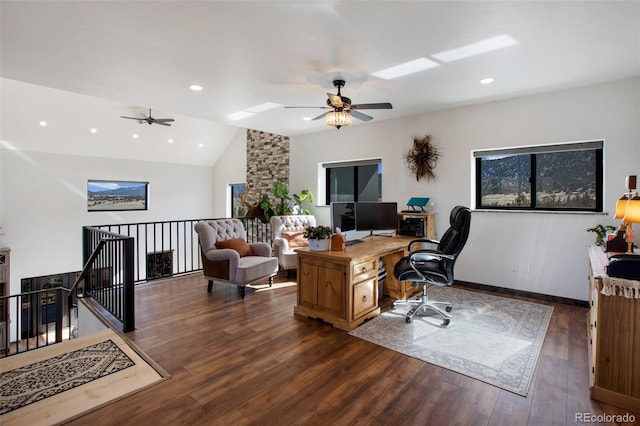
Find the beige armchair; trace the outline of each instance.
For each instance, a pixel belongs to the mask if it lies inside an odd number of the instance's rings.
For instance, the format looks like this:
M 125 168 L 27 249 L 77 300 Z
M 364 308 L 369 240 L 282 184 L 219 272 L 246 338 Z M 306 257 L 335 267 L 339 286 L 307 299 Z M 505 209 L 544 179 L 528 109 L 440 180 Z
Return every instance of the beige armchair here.
M 270 286 L 273 282 L 273 277 L 278 271 L 278 259 L 271 256 L 271 248 L 268 243 L 260 242 L 250 244 L 246 242 L 246 232 L 241 221 L 237 219 L 218 219 L 216 220 L 202 221 L 195 224 L 194 228 L 198 234 L 204 273 L 205 277 L 208 281 L 208 292 L 212 291 L 213 281 L 218 281 L 233 284 L 239 287 L 241 297 L 245 298 L 245 285 L 267 278 Z
M 281 269 L 285 271 L 287 277 L 289 270 L 297 268 L 297 255 L 295 251 L 296 248 L 308 246 L 308 242 L 303 236 L 305 228 L 316 226 L 316 221 L 314 216 L 310 215 L 286 215 L 282 216 L 273 216 L 271 219 L 272 235 L 274 247 L 274 251 Z

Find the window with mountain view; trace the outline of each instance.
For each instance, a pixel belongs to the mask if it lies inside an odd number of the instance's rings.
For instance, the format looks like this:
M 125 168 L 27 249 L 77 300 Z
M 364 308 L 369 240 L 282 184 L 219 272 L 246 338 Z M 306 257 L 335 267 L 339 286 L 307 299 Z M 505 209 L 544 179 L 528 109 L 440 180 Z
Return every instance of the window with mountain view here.
M 592 211 L 601 212 L 603 208 L 603 141 L 586 142 L 480 151 L 474 152 L 476 172 L 476 209 L 533 210 L 566 211 Z

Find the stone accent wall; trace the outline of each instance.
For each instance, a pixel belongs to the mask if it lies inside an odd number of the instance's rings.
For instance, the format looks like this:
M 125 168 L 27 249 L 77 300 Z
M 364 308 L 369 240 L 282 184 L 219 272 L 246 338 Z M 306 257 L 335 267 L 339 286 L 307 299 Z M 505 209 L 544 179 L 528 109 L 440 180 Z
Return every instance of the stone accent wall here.
M 274 201 L 271 195 L 271 191 L 275 183 L 285 183 L 289 186 L 289 173 L 290 139 L 285 136 L 248 129 L 247 132 L 247 172 L 246 181 L 249 193 L 246 201 L 253 202 L 258 201 L 260 193 L 270 195 L 272 202 Z

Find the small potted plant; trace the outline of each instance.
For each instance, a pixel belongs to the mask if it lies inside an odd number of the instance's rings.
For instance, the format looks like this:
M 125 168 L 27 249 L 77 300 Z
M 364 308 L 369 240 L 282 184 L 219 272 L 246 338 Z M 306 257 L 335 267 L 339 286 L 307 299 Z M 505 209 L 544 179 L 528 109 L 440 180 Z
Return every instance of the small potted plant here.
M 616 228 L 614 226 L 598 224 L 597 226 L 590 228 L 586 229 L 586 231 L 596 233 L 596 238 L 595 245 L 600 246 L 604 243 L 607 233 L 615 230 Z
M 330 238 L 332 234 L 331 228 L 326 226 L 317 226 L 313 227 L 306 227 L 305 230 L 304 237 L 309 240 L 309 249 L 312 251 L 325 251 L 329 250 L 330 242 Z

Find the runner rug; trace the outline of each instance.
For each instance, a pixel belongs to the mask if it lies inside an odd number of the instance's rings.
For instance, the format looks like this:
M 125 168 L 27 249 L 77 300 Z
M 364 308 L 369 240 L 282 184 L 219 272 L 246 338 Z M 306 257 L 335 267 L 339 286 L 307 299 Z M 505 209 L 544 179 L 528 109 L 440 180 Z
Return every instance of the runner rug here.
M 433 286 L 428 289 L 429 299 L 452 302 L 453 307 L 451 323 L 445 327 L 439 327 L 440 319 L 434 316 L 414 317 L 412 324 L 404 322 L 408 307 L 401 307 L 385 313 L 349 332 L 354 336 L 387 348 L 471 377 L 525 397 L 529 388 L 553 310 L 550 306 L 459 289 L 451 286 L 443 287 Z
M 0 422 L 3 426 L 13 424 L 50 424 L 69 419 L 140 390 L 162 380 L 163 376 L 119 336 L 110 329 L 92 335 L 50 346 L 0 360 Z

